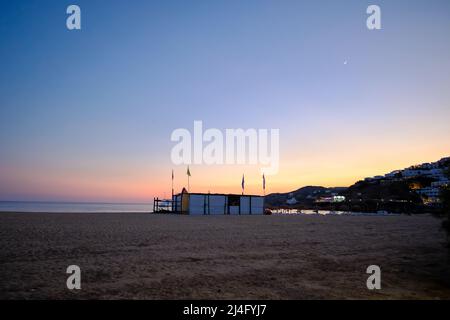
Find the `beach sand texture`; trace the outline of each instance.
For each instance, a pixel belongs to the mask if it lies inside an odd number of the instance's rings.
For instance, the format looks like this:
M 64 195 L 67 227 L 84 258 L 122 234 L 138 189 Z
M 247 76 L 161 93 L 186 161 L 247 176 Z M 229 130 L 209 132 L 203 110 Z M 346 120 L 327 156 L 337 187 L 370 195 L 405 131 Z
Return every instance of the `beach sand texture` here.
M 448 250 L 444 247 L 445 235 L 440 228 L 440 221 L 430 216 L 305 216 L 191 216 L 136 214 L 80 214 L 0 213 L 0 299 L 446 299 L 450 298 Z M 380 265 L 382 273 L 382 290 L 369 291 L 366 286 L 368 265 Z M 81 290 L 69 291 L 66 286 L 66 267 L 73 264 L 81 267 Z

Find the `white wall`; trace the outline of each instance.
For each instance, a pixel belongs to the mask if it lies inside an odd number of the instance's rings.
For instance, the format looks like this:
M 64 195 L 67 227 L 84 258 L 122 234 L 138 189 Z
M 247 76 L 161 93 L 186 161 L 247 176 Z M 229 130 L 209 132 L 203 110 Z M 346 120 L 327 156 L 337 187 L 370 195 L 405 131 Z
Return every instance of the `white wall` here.
M 203 195 L 195 195 L 191 194 L 190 196 L 189 194 L 189 214 L 192 215 L 203 215 L 204 213 L 204 201 L 205 196 Z
M 213 215 L 222 215 L 225 213 L 226 213 L 225 203 L 226 201 L 226 197 L 221 195 L 211 195 L 209 196 L 210 206 L 210 214 Z
M 262 197 L 252 197 L 251 200 L 252 210 L 252 214 L 264 214 L 264 198 Z
M 241 211 L 241 215 L 248 215 L 250 212 L 250 197 L 241 197 L 240 200 Z

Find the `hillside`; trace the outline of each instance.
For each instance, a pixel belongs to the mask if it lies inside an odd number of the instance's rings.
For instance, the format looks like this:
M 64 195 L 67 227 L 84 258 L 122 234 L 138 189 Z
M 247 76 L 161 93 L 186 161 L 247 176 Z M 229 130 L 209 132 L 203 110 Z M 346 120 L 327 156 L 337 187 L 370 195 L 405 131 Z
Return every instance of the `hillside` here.
M 431 163 L 425 163 L 411 166 L 401 170 L 396 170 L 381 176 L 369 177 L 357 182 L 349 187 L 336 187 L 328 188 L 320 186 L 308 186 L 286 193 L 275 193 L 267 195 L 265 202 L 268 207 L 323 208 L 341 208 L 345 210 L 349 210 L 357 205 L 357 210 L 376 210 L 383 208 L 396 211 L 403 210 L 408 206 L 408 210 L 415 211 L 423 211 L 423 205 L 434 206 L 440 202 L 439 196 L 441 187 L 450 183 L 448 176 L 450 165 L 450 156 Z
M 317 199 L 321 197 L 331 196 L 338 195 L 347 189 L 346 187 L 338 187 L 328 188 L 320 186 L 306 186 L 290 192 L 286 193 L 275 193 L 267 195 L 265 199 L 267 205 L 273 206 L 294 205 L 305 205 L 314 204 Z

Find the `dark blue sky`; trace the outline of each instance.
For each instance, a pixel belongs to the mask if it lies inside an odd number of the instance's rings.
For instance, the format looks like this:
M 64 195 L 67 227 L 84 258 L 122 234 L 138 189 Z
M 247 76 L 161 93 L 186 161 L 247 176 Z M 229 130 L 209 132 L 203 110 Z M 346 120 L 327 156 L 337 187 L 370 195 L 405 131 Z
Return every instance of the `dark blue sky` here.
M 206 127 L 225 128 L 281 128 L 281 166 L 279 175 L 270 181 L 275 190 L 284 190 L 307 184 L 345 185 L 368 174 L 376 174 L 417 162 L 435 160 L 450 153 L 450 1 L 175 1 L 90 1 L 1 1 L 0 30 L 0 199 L 140 200 L 162 192 L 159 186 L 170 169 L 170 132 L 179 127 L 192 128 L 193 120 L 203 120 Z M 366 9 L 369 4 L 378 4 L 382 10 L 382 31 L 369 31 L 366 27 Z M 82 9 L 82 31 L 66 30 L 66 7 L 77 3 Z M 223 188 L 228 188 L 230 171 L 241 177 L 241 168 L 229 168 L 219 179 Z M 199 188 L 207 188 L 207 177 L 213 168 L 202 168 L 198 174 Z

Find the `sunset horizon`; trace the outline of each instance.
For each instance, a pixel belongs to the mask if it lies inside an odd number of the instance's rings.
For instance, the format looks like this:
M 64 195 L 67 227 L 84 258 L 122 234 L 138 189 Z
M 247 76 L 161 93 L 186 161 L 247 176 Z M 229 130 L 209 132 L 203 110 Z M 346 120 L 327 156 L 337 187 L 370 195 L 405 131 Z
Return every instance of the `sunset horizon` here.
M 179 193 L 183 188 L 187 188 L 186 166 L 174 166 L 172 170 L 170 167 L 157 185 L 161 188 L 152 190 L 152 180 L 146 181 L 145 176 L 140 173 L 137 181 L 126 185 L 120 185 L 121 180 L 113 181 L 109 180 L 99 183 L 97 187 L 80 184 L 85 193 L 77 196 L 72 186 L 55 183 L 57 187 L 47 194 L 27 194 L 18 196 L 2 197 L 0 201 L 28 201 L 59 202 L 138 203 L 151 203 L 155 197 L 170 199 L 171 195 L 171 169 L 174 173 L 174 192 Z M 325 164 L 311 166 L 303 172 L 301 166 L 295 167 L 291 165 L 289 170 L 280 169 L 280 173 L 275 177 L 269 175 L 266 179 L 266 194 L 277 193 L 287 193 L 308 186 L 337 187 L 348 187 L 359 181 L 372 176 L 383 175 L 395 170 L 400 170 L 418 164 L 437 161 L 442 158 L 448 157 L 450 153 L 433 157 L 429 156 L 417 157 L 415 161 L 409 161 L 403 158 L 397 166 L 387 159 L 383 166 L 373 166 L 374 162 L 380 163 L 380 155 L 373 161 L 369 161 L 359 168 L 341 163 L 337 166 L 334 160 Z M 241 193 L 241 176 L 245 174 L 247 194 L 263 195 L 262 182 L 262 177 L 258 170 L 248 165 L 232 169 L 235 174 L 231 177 L 228 170 L 224 175 L 220 172 L 232 166 L 217 166 L 189 165 L 192 173 L 191 182 L 191 192 L 230 193 Z M 92 190 L 97 190 L 97 195 L 91 196 Z M 291 178 L 294 173 L 298 174 L 298 178 Z M 70 191 L 64 191 L 63 187 L 70 188 Z M 349 172 L 353 175 L 345 175 Z M 346 172 L 342 170 L 348 168 Z
M 177 4 L 179 10 L 174 10 L 169 4 L 141 2 L 134 7 L 115 2 L 104 6 L 97 2 L 80 1 L 86 11 L 85 27 L 80 30 L 67 30 L 59 13 L 65 6 L 31 2 L 5 4 L 4 10 L 18 19 L 4 19 L 5 36 L 0 40 L 6 49 L 0 53 L 4 65 L 0 78 L 0 86 L 3 90 L 0 125 L 0 200 L 37 201 L 89 201 L 146 202 L 155 197 L 171 197 L 171 170 L 175 171 L 175 189 L 179 191 L 186 185 L 185 165 L 174 164 L 171 158 L 171 134 L 180 127 L 193 131 L 194 121 L 202 120 L 205 128 L 214 128 L 222 132 L 229 129 L 279 129 L 279 166 L 277 174 L 267 176 L 267 193 L 286 192 L 308 185 L 348 186 L 363 178 L 450 155 L 450 92 L 450 62 L 446 53 L 450 48 L 446 39 L 449 22 L 443 8 L 448 9 L 448 3 L 437 1 L 439 6 L 429 8 L 419 2 L 408 4 L 408 14 L 400 3 L 385 3 L 385 9 L 390 13 L 383 17 L 383 28 L 373 31 L 366 27 L 366 1 L 354 1 L 342 6 L 329 2 L 318 4 L 287 1 L 282 6 L 269 2 L 242 4 L 238 10 L 220 3 Z M 192 163 L 192 189 L 201 192 L 240 192 L 240 178 L 245 173 L 248 193 L 262 194 L 260 164 L 211 165 Z M 321 12 L 312 18 L 310 12 Z

